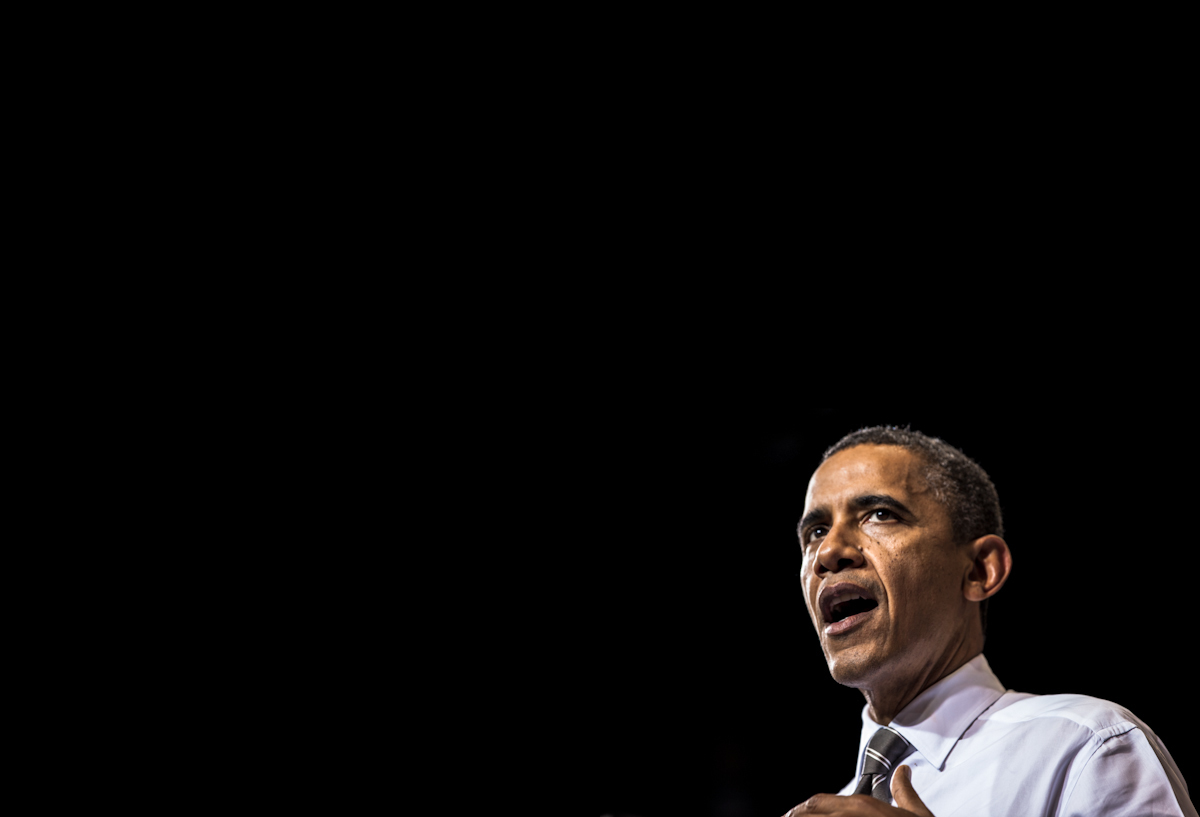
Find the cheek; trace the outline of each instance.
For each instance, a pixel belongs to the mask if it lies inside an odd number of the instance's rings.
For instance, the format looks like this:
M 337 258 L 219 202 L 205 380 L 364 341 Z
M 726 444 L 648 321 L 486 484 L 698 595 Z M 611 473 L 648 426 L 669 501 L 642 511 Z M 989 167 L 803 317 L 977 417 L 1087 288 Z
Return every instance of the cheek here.
M 955 571 L 957 566 L 932 558 L 918 558 L 909 560 L 894 560 L 881 568 L 887 572 L 888 577 L 886 581 L 893 606 L 899 619 L 916 624 L 942 620 L 944 611 L 954 603 L 955 592 L 959 585 L 959 579 Z
M 812 581 L 812 577 L 809 571 L 810 567 L 808 559 L 803 559 L 799 577 L 799 584 L 804 600 L 805 607 L 810 617 L 815 623 L 817 619 L 814 613 L 815 596 L 820 583 Z
M 933 591 L 939 585 L 932 579 L 936 573 L 935 566 L 919 559 L 907 559 L 887 558 L 879 564 L 879 571 L 885 576 L 884 581 L 894 606 L 898 607 L 905 611 L 915 611 L 928 608 L 930 601 L 941 594 Z

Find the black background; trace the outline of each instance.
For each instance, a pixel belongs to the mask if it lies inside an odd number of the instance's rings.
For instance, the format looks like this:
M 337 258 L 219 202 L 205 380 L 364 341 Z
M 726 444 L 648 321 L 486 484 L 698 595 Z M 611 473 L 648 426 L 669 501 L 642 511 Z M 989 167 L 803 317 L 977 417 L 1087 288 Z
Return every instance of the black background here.
M 535 477 L 504 487 L 502 525 L 523 524 L 530 547 L 515 568 L 528 574 L 511 606 L 525 612 L 520 639 L 534 655 L 513 681 L 529 714 L 522 734 L 534 744 L 526 800 L 569 815 L 778 815 L 817 791 L 836 791 L 853 776 L 863 698 L 831 681 L 799 590 L 796 528 L 808 480 L 824 449 L 850 430 L 877 424 L 907 425 L 956 445 L 986 468 L 999 490 L 1015 572 L 992 605 L 985 655 L 1003 684 L 1020 692 L 1086 694 L 1118 702 L 1143 719 L 1163 739 L 1187 780 L 1196 772 L 1184 735 L 1193 646 L 1189 599 L 1197 564 L 1192 483 L 1195 455 L 1187 388 L 1171 370 L 1132 372 L 1110 358 L 1081 365 L 1072 355 L 999 370 L 986 362 L 958 369 L 954 378 L 903 353 L 811 365 L 799 354 L 792 369 L 714 354 L 700 364 L 666 360 L 589 373 L 540 390 L 541 400 L 511 408 L 507 442 L 495 476 L 517 459 Z

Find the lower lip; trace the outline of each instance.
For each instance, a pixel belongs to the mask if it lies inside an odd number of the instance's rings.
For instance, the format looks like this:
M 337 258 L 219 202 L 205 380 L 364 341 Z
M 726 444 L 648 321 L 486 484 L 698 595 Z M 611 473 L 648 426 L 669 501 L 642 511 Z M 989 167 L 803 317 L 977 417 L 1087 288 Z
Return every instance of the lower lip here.
M 855 614 L 840 621 L 830 623 L 826 627 L 824 631 L 826 635 L 836 635 L 844 633 L 852 629 L 860 624 L 870 616 L 875 613 L 878 607 L 869 610 Z

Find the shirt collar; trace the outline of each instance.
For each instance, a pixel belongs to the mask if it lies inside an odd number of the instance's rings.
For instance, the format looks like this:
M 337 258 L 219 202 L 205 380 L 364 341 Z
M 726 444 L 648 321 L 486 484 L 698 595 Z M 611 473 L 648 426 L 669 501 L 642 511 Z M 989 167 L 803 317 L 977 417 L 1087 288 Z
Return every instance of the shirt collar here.
M 925 690 L 904 708 L 889 725 L 903 737 L 932 765 L 940 771 L 954 745 L 976 719 L 1005 693 L 1005 689 L 991 670 L 984 656 L 980 654 L 957 670 Z M 868 716 L 868 707 L 864 706 L 862 713 L 863 728 L 860 740 L 858 777 L 861 773 L 863 753 L 870 739 L 881 726 Z

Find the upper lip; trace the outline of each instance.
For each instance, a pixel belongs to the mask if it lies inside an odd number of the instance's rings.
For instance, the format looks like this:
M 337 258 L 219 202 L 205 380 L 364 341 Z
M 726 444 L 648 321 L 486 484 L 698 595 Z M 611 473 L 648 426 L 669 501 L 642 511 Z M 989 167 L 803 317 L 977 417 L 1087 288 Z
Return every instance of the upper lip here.
M 832 608 L 835 603 L 854 597 L 860 597 L 877 601 L 875 593 L 856 583 L 842 581 L 825 587 L 819 592 L 818 603 L 825 623 L 833 622 Z

